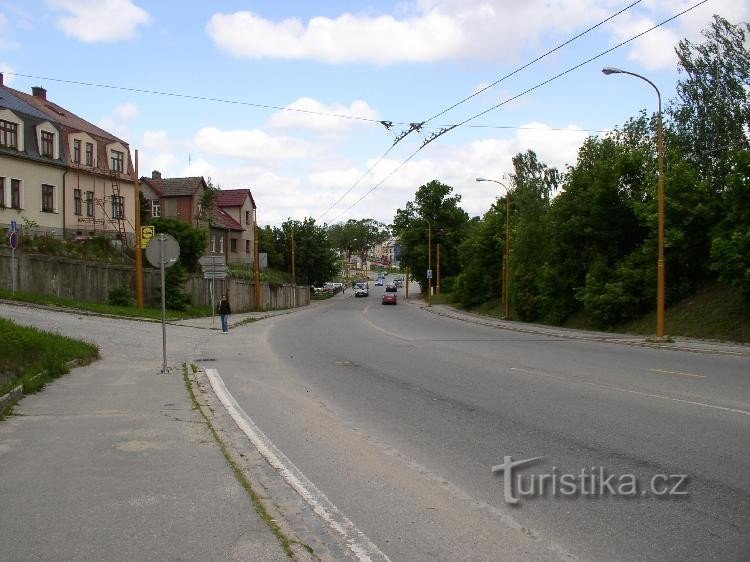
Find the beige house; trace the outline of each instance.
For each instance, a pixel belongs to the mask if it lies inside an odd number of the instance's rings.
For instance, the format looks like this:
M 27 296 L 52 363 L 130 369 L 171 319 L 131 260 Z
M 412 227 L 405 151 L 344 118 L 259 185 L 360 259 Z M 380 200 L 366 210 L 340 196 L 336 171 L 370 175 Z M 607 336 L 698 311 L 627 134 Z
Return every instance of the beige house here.
M 14 221 L 33 233 L 64 237 L 86 237 L 96 234 L 103 234 L 119 239 L 132 246 L 134 234 L 134 172 L 127 143 L 47 99 L 45 88 L 33 87 L 31 95 L 4 86 L 0 75 L 0 227 Z
M 207 228 L 209 236 L 206 254 L 224 254 L 227 263 L 253 264 L 254 248 L 255 205 L 250 189 L 220 190 L 217 194 L 216 204 L 209 217 L 205 217 L 201 207 L 204 191 L 209 188 L 203 177 L 163 178 L 160 172 L 153 170 L 151 178 L 140 178 L 140 188 L 146 207 L 145 217 L 149 219 L 154 218 L 169 218 L 186 222 L 197 228 Z

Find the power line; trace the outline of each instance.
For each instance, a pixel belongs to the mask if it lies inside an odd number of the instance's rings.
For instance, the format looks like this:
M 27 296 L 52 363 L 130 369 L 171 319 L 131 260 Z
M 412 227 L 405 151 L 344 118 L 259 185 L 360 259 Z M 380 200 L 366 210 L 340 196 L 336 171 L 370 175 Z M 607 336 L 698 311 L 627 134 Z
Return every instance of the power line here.
M 409 134 L 414 131 L 420 132 L 427 123 L 451 110 L 523 70 L 564 47 L 593 30 L 616 17 L 632 7 L 638 4 L 643 0 L 637 0 L 629 5 L 563 43 L 548 51 L 526 64 L 500 78 L 476 92 L 425 120 L 419 123 L 410 123 L 409 129 L 402 132 L 396 136 L 393 144 L 357 181 L 318 217 L 318 221 L 324 216 L 348 195 L 385 157 L 395 146 L 399 142 Z M 441 126 L 438 131 L 425 141 L 423 147 L 431 138 L 435 138 L 455 126 Z M 394 123 L 390 121 L 380 121 L 389 132 Z
M 689 12 L 707 2 L 709 0 L 701 0 L 701 1 L 669 18 L 634 36 L 592 57 L 526 90 L 459 123 L 450 127 L 440 131 L 427 140 L 405 160 L 395 168 L 356 201 L 337 216 L 336 220 L 342 216 L 358 204 L 390 178 L 407 163 L 428 144 L 456 127 L 461 126 L 477 118 L 551 82 L 615 50 Z

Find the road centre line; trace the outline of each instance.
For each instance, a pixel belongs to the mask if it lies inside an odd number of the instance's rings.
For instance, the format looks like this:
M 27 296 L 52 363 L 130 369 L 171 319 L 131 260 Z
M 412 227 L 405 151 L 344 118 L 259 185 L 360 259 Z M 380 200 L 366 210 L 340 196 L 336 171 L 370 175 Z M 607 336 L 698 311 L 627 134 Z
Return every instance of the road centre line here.
M 333 504 L 273 443 L 257 426 L 236 401 L 226 387 L 217 369 L 206 369 L 206 374 L 213 389 L 222 404 L 238 426 L 267 461 L 327 525 L 343 537 L 346 545 L 358 560 L 365 562 L 376 560 L 389 561 L 388 557 Z
M 717 405 L 666 396 L 638 391 L 610 385 L 577 380 L 562 376 L 519 368 L 514 367 L 510 367 L 509 370 L 522 372 L 530 374 L 559 380 L 570 383 L 579 384 L 610 390 L 652 398 L 671 401 L 686 404 L 750 416 L 750 411 L 725 407 Z
M 704 375 L 696 374 L 683 372 L 675 371 L 660 369 L 649 369 L 649 371 L 657 373 L 661 373 L 678 375 L 697 378 L 708 378 Z

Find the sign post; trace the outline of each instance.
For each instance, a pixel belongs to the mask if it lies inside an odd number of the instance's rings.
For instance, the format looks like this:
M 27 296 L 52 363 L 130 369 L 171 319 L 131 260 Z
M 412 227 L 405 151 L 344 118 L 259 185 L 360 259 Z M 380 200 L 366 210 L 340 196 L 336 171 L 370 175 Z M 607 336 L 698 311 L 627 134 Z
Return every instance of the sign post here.
M 162 317 L 163 355 L 162 374 L 168 373 L 166 354 L 166 330 L 165 269 L 175 264 L 179 258 L 180 250 L 179 244 L 175 238 L 168 234 L 161 233 L 151 239 L 146 249 L 146 257 L 151 265 L 160 267 L 161 277 L 161 295 Z

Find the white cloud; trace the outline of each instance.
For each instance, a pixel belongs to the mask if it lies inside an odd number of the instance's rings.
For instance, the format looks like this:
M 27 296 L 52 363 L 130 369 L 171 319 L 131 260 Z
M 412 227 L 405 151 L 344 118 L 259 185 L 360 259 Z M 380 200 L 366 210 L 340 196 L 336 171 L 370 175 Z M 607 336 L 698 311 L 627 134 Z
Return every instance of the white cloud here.
M 377 118 L 377 112 L 364 101 L 360 100 L 353 101 L 348 107 L 340 104 L 325 105 L 314 99 L 307 97 L 303 97 L 286 106 L 287 110 L 276 113 L 269 118 L 268 125 L 274 128 L 291 128 L 308 129 L 322 133 L 339 132 L 346 130 L 358 124 L 362 124 Z M 330 117 L 332 115 L 346 116 L 342 118 Z
M 48 0 L 49 6 L 70 14 L 59 18 L 58 25 L 66 35 L 87 43 L 112 42 L 135 38 L 137 29 L 141 25 L 149 23 L 151 18 L 148 12 L 136 5 L 130 0 Z
M 4 62 L 0 62 L 0 73 L 3 73 L 3 81 L 4 85 L 8 86 L 12 84 L 15 78 L 14 74 L 15 70 L 8 64 Z
M 212 154 L 242 159 L 259 160 L 279 160 L 296 159 L 310 157 L 317 153 L 318 149 L 313 145 L 302 140 L 289 137 L 273 137 L 260 130 L 230 130 L 226 131 L 213 127 L 206 127 L 199 130 L 195 135 L 194 142 L 198 148 Z
M 145 149 L 152 150 L 158 150 L 164 152 L 171 151 L 173 144 L 166 131 L 160 130 L 158 131 L 148 131 L 144 132 L 142 140 L 142 145 Z
M 116 116 L 122 120 L 128 121 L 133 119 L 137 117 L 139 112 L 137 106 L 134 104 L 129 102 L 116 107 L 114 111 Z
M 458 50 L 465 40 L 462 31 L 451 18 L 434 11 L 415 18 L 398 20 L 389 15 L 372 17 L 344 14 L 336 18 L 314 17 L 305 25 L 299 19 L 291 18 L 278 22 L 267 20 L 249 11 L 242 11 L 231 14 L 214 13 L 205 30 L 218 47 L 238 57 L 261 58 L 311 59 L 334 63 L 361 61 L 372 61 L 379 64 L 407 61 L 433 61 L 449 57 Z
M 19 44 L 15 41 L 9 37 L 9 29 L 8 20 L 4 13 L 0 12 L 0 50 L 14 50 L 19 48 Z

